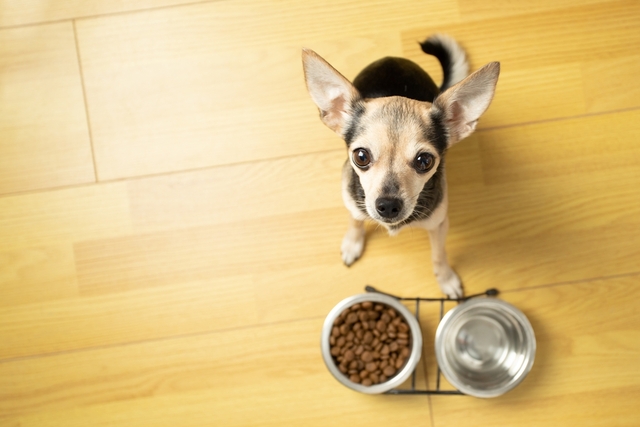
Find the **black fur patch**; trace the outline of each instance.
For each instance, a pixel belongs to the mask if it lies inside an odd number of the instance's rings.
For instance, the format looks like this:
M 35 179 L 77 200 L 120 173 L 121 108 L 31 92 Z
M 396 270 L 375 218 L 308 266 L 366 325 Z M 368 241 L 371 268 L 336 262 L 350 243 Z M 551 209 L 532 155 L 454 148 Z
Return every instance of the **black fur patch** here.
M 361 119 L 365 112 L 365 104 L 359 100 L 354 102 L 351 112 L 351 118 L 348 124 L 344 133 L 344 139 L 348 148 L 355 138 L 359 135 L 362 130 L 360 124 Z
M 419 66 L 408 59 L 391 57 L 387 57 L 372 63 L 363 69 L 354 80 L 353 84 L 364 98 L 375 98 L 393 96 L 400 96 L 420 101 L 432 102 L 439 93 L 439 89 L 427 73 Z
M 443 112 L 432 110 L 430 114 L 431 123 L 427 125 L 423 125 L 423 133 L 425 138 L 434 145 L 441 157 L 447 149 L 448 141 L 448 134 L 444 123 Z
M 360 182 L 359 177 L 350 165 L 348 165 L 350 170 L 351 174 L 348 186 L 349 193 L 353 200 L 355 201 L 357 208 L 368 216 L 365 206 L 365 193 L 363 188 Z M 349 163 L 348 159 L 346 163 Z

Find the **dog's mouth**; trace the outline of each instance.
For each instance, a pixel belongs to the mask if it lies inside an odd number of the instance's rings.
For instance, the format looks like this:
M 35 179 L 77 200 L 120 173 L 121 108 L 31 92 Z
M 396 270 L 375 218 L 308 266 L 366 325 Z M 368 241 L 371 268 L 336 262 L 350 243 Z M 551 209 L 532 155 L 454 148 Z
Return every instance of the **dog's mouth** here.
M 401 223 L 407 219 L 403 216 L 391 219 L 375 217 L 373 219 L 386 225 L 391 226 L 399 225 Z

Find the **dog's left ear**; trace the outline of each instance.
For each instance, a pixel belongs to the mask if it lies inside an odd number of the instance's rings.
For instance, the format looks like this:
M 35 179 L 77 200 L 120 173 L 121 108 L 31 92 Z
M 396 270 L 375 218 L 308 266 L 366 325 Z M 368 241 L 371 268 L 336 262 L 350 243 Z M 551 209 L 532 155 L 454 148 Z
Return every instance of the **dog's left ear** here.
M 303 48 L 302 55 L 305 78 L 309 94 L 320 111 L 321 120 L 330 128 L 342 136 L 351 115 L 352 108 L 355 102 L 361 98 L 356 88 L 343 76 L 321 57 L 311 50 Z
M 500 62 L 493 62 L 486 65 L 463 80 L 445 91 L 435 99 L 431 111 L 432 117 L 439 116 L 447 128 L 449 135 L 449 146 L 469 136 L 475 129 L 479 118 L 488 108 L 493 98 L 500 70 Z

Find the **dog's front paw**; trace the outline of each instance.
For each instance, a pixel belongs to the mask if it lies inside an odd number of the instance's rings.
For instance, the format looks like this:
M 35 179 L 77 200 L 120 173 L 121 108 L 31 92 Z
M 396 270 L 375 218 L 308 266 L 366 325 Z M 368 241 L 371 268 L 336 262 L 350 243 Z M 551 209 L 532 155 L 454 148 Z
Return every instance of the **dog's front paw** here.
M 344 237 L 342 242 L 341 249 L 342 259 L 347 266 L 351 266 L 363 253 L 365 240 L 365 233 L 363 229 L 357 228 L 350 228 Z
M 440 287 L 442 292 L 449 298 L 455 299 L 463 297 L 463 291 L 461 281 L 457 274 L 449 267 L 440 271 L 436 274 L 436 278 Z

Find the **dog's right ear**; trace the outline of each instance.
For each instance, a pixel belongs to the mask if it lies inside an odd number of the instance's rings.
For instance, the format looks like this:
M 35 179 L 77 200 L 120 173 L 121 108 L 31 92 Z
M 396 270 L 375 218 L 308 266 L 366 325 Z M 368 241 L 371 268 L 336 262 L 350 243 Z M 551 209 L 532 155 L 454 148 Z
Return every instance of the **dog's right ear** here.
M 445 91 L 434 100 L 431 114 L 444 115 L 444 121 L 449 133 L 449 146 L 471 134 L 475 129 L 479 118 L 488 108 L 493 98 L 500 71 L 500 65 L 497 61 L 486 65 L 463 80 Z
M 321 120 L 331 129 L 342 136 L 350 117 L 350 113 L 354 104 L 361 98 L 356 88 L 326 61 L 310 49 L 303 49 L 302 54 L 303 65 L 307 89 L 312 99 L 319 109 Z

